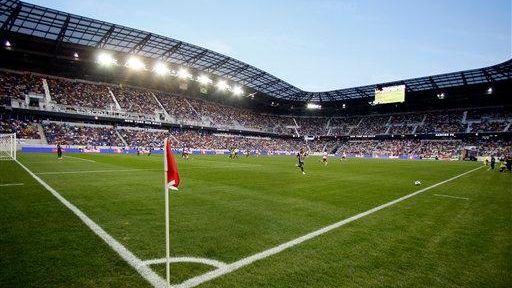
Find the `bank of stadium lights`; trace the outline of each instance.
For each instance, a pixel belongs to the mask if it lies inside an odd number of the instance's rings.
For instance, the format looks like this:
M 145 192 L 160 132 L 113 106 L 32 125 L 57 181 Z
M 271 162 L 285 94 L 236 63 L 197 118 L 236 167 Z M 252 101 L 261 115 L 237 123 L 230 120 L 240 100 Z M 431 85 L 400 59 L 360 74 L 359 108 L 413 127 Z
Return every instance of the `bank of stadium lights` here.
M 240 86 L 236 86 L 234 87 L 233 87 L 232 91 L 235 96 L 240 96 L 242 95 L 244 91 L 243 90 Z
M 10 48 L 12 46 L 10 42 L 11 41 L 6 40 L 4 43 L 4 45 L 6 48 Z
M 439 93 L 436 95 L 438 99 L 442 100 L 445 99 L 445 95 L 446 96 L 444 92 L 440 93 Z
M 201 75 L 197 77 L 197 81 L 202 85 L 208 85 L 212 83 L 213 81 L 206 75 Z
M 74 52 L 73 57 L 75 60 L 79 59 L 79 54 L 76 52 Z
M 181 79 L 192 79 L 192 75 L 188 70 L 184 68 L 180 68 L 177 72 L 177 77 Z
M 157 75 L 161 76 L 165 76 L 169 74 L 170 74 L 171 71 L 166 64 L 159 62 L 158 62 L 154 65 L 153 70 Z
M 487 90 L 487 94 L 490 94 L 488 95 L 493 94 L 493 88 L 491 87 L 490 86 Z
M 219 90 L 224 91 L 228 89 L 229 87 L 229 86 L 225 80 L 219 80 L 216 85 L 216 86 Z
M 127 67 L 130 69 L 138 71 L 146 69 L 145 68 L 145 64 L 138 58 L 134 56 L 130 56 L 132 57 L 129 57 L 125 65 Z
M 308 103 L 306 106 L 307 109 L 318 110 L 316 109 L 321 109 L 321 105 L 313 103 Z
M 113 58 L 114 57 L 110 54 L 105 52 L 102 52 L 98 54 L 97 59 L 97 63 L 103 66 L 108 66 L 115 65 L 117 64 L 117 60 Z

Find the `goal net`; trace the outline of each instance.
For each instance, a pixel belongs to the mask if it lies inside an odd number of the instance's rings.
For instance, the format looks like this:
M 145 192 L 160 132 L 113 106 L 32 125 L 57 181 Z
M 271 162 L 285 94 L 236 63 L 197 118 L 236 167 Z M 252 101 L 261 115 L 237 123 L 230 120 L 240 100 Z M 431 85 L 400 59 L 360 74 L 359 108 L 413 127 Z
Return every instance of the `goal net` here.
M 0 134 L 0 160 L 16 160 L 16 135 L 17 134 L 14 133 L 10 134 Z

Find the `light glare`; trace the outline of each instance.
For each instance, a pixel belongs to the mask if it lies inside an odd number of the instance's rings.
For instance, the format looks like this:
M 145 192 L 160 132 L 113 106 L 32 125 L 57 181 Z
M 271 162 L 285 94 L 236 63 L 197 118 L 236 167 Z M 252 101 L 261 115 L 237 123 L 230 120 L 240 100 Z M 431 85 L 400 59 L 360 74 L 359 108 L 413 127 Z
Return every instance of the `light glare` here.
M 226 81 L 222 80 L 218 81 L 217 85 L 216 85 L 219 90 L 223 91 L 227 89 L 228 89 L 229 86 L 228 85 Z
M 192 76 L 188 71 L 188 70 L 184 68 L 180 68 L 177 73 L 178 78 L 183 79 L 188 79 L 192 78 Z
M 102 52 L 104 53 L 100 53 L 97 58 L 97 61 L 100 65 L 109 66 L 113 64 L 115 64 L 118 62 L 110 54 L 106 53 Z
M 321 105 L 313 103 L 308 103 L 306 107 L 309 109 L 321 109 Z
M 204 75 L 200 75 L 197 79 L 198 82 L 203 85 L 207 85 L 212 83 L 212 81 L 208 76 Z
M 243 94 L 244 91 L 243 90 L 240 86 L 237 86 L 233 88 L 233 93 L 235 96 L 239 96 Z
M 162 76 L 167 75 L 170 73 L 170 69 L 163 63 L 159 63 L 161 62 L 157 63 L 156 63 L 153 69 L 153 71 L 157 74 Z
M 139 58 L 131 56 L 128 60 L 127 59 L 126 66 L 129 68 L 135 70 L 141 70 L 145 69 L 145 65 Z

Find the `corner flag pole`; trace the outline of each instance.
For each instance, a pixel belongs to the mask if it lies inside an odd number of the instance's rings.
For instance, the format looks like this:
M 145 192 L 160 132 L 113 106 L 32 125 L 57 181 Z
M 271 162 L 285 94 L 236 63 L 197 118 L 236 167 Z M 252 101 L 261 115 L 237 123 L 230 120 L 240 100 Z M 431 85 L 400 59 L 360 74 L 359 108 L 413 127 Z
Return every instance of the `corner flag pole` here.
M 167 148 L 168 143 L 167 138 L 165 138 L 164 147 L 164 173 L 165 207 L 165 216 L 166 250 L 166 278 L 167 284 L 170 288 L 170 242 L 169 235 L 170 231 L 169 222 L 170 222 L 169 217 L 170 213 L 169 208 L 169 192 L 167 176 L 168 169 L 167 160 L 168 146 Z

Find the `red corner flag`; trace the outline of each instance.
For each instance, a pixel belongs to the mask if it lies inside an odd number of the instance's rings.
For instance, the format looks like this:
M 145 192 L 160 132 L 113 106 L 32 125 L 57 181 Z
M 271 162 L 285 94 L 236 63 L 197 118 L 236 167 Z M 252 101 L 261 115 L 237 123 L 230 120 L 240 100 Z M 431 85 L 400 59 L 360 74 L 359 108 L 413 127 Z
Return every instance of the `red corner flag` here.
M 178 190 L 180 179 L 177 167 L 177 165 L 172 152 L 169 139 L 167 137 L 164 141 L 164 159 L 165 181 L 165 216 L 166 250 L 166 276 L 167 286 L 170 287 L 170 239 L 169 235 L 170 229 L 170 221 L 169 219 L 170 215 L 169 194 L 169 189 Z
M 170 140 L 166 137 L 164 144 L 164 151 L 165 155 L 164 160 L 164 166 L 166 178 L 166 182 L 167 188 L 174 190 L 178 190 L 178 188 L 180 181 L 179 173 L 177 167 L 177 165 L 172 152 L 170 145 Z

